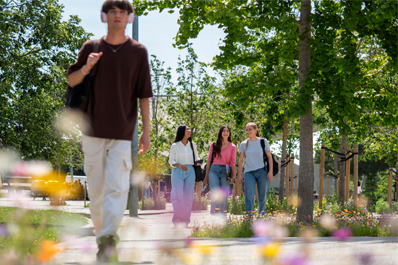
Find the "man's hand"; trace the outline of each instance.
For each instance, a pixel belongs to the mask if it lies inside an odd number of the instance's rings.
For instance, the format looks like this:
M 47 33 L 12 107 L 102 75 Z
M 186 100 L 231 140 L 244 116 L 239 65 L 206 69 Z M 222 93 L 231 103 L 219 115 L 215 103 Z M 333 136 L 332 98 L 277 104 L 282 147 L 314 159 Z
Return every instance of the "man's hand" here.
M 181 164 L 180 167 L 183 171 L 183 172 L 187 172 L 188 170 L 188 168 L 184 165 Z
M 88 73 L 99 60 L 103 54 L 103 52 L 99 52 L 101 53 L 90 53 L 90 54 L 87 59 L 86 64 L 86 65 L 83 70 L 84 70 L 84 72 Z
M 145 132 L 143 132 L 140 138 L 139 143 L 139 154 L 143 154 L 147 152 L 150 146 L 150 134 Z

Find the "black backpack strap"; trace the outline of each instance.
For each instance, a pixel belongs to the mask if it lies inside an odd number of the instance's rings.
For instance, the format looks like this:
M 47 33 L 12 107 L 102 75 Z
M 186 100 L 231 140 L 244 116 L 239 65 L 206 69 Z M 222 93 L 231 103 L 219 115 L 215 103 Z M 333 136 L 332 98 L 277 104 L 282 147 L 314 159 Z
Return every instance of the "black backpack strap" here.
M 99 62 L 99 60 L 93 67 L 90 72 L 89 77 L 91 81 L 93 81 L 95 77 L 97 70 Z M 94 53 L 98 53 L 99 52 L 100 40 L 92 40 L 93 50 Z
M 267 158 L 265 150 L 265 142 L 264 138 L 261 138 L 260 141 L 263 152 L 263 157 L 264 167 L 265 171 L 267 167 Z
M 94 112 L 94 110 L 93 112 L 95 102 L 94 101 L 94 90 L 93 86 L 99 63 L 99 60 L 93 67 L 90 72 L 88 80 L 89 96 L 90 100 L 91 110 L 92 116 Z M 99 51 L 100 44 L 100 40 L 92 40 L 93 50 L 94 53 L 98 53 Z

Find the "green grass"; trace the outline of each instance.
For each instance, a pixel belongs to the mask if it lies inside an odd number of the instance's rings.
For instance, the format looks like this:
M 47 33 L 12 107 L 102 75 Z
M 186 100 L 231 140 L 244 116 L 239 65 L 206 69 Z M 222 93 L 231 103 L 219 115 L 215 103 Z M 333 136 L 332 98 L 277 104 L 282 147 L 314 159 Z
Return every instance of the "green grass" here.
M 85 225 L 89 222 L 81 215 L 53 210 L 28 210 L 10 207 L 0 207 L 0 224 L 8 229 L 9 236 L 0 236 L 0 254 L 12 248 L 21 255 L 25 255 L 28 253 L 35 253 L 42 241 L 50 240 L 54 242 L 59 242 L 61 238 L 62 234 L 71 233 L 75 227 L 80 227 Z

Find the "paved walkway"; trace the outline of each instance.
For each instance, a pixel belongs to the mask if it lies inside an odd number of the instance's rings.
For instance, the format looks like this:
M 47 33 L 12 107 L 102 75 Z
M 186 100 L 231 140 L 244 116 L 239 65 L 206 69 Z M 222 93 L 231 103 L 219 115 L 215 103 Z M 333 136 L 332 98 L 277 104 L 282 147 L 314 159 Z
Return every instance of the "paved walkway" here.
M 239 239 L 195 239 L 199 244 L 212 245 L 215 252 L 205 257 L 192 249 L 184 248 L 184 242 L 191 233 L 190 229 L 173 229 L 171 222 L 172 214 L 167 213 L 158 215 L 145 215 L 138 218 L 125 217 L 119 232 L 121 240 L 118 246 L 118 250 L 120 261 L 130 264 L 184 264 L 181 259 L 190 264 L 264 264 L 258 255 L 256 243 L 253 238 Z M 297 255 L 303 252 L 305 248 L 310 250 L 312 264 L 327 265 L 366 265 L 398 265 L 398 238 L 375 238 L 365 237 L 363 238 L 353 238 L 347 242 L 337 242 L 331 238 L 319 238 L 310 245 L 304 244 L 300 238 L 287 238 L 283 239 L 281 257 L 287 257 Z M 94 236 L 87 236 L 60 244 L 66 248 L 64 252 L 58 255 L 56 261 L 67 264 L 93 264 L 95 260 L 96 245 Z M 211 221 L 207 211 L 194 212 L 191 219 L 198 222 Z M 176 254 L 170 255 L 167 250 L 171 248 L 178 248 L 180 253 L 178 258 Z M 363 263 L 359 262 L 359 257 L 372 259 L 370 263 Z
M 191 229 L 174 229 L 171 222 L 172 216 L 172 207 L 169 203 L 166 210 L 160 211 L 140 211 L 138 218 L 129 217 L 127 211 L 119 232 L 121 240 L 118 246 L 119 260 L 124 264 L 240 264 L 264 264 L 258 254 L 256 242 L 252 238 L 240 239 L 193 239 L 199 244 L 213 246 L 214 253 L 205 256 L 190 248 L 184 248 L 184 243 L 191 233 Z M 284 238 L 282 245 L 281 257 L 292 257 L 308 250 L 311 254 L 311 264 L 315 265 L 398 265 L 398 238 L 385 238 L 357 237 L 345 242 L 337 242 L 330 238 L 319 238 L 313 243 L 309 245 L 304 244 L 300 238 Z M 75 231 L 76 236 L 66 238 L 66 242 L 60 244 L 65 250 L 56 256 L 55 264 L 94 264 L 97 248 L 95 238 L 92 234 L 92 225 L 91 221 L 86 227 Z M 47 201 L 29 199 L 21 201 L 34 209 L 54 209 L 76 213 L 89 214 L 88 208 L 83 208 L 83 201 L 67 201 L 68 206 L 51 207 Z M 208 211 L 192 212 L 192 222 L 211 222 L 211 217 Z M 0 206 L 15 206 L 15 201 L 9 201 L 5 198 L 0 198 Z M 361 262 L 360 257 L 364 260 L 371 259 L 368 263 Z M 173 252 L 167 251 L 174 248 Z

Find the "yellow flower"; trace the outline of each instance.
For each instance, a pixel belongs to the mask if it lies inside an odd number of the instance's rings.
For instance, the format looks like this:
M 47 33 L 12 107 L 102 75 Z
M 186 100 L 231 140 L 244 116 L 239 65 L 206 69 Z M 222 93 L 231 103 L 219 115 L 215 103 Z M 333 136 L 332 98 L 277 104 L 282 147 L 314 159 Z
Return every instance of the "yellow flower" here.
M 277 256 L 279 254 L 280 250 L 280 244 L 278 243 L 269 243 L 269 244 L 262 246 L 261 246 L 259 250 L 262 255 L 266 258 L 273 258 Z
M 343 210 L 347 212 L 348 210 L 349 209 L 345 209 Z

